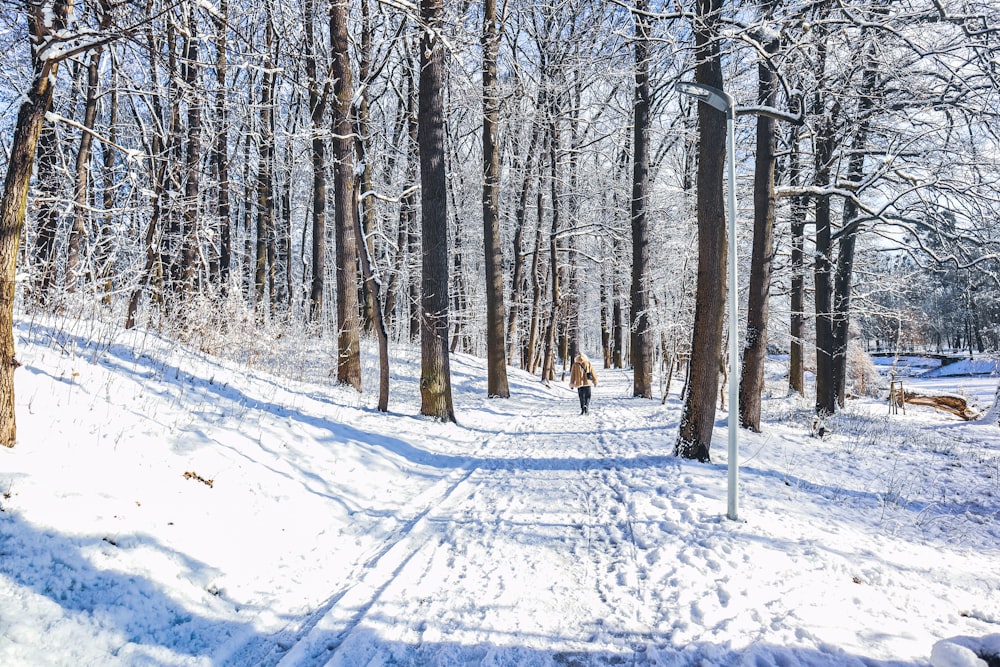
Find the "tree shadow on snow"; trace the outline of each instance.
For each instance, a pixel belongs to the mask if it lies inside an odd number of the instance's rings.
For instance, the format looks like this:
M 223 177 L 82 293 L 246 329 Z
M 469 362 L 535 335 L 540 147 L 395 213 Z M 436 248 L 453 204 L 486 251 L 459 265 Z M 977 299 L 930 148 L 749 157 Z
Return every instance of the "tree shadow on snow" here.
M 244 643 L 256 634 L 250 623 L 230 620 L 239 610 L 206 580 L 206 565 L 166 547 L 147 536 L 125 536 L 115 539 L 94 535 L 69 537 L 50 531 L 40 531 L 23 521 L 15 510 L 0 511 L 0 572 L 23 604 L 22 620 L 42 622 L 52 643 L 46 653 L 59 658 L 61 650 L 80 659 L 96 657 L 86 645 L 61 647 L 56 643 L 60 638 L 75 642 L 92 637 L 94 652 L 106 651 L 129 664 L 172 664 L 179 658 L 212 656 L 229 642 Z M 190 606 L 172 597 L 155 582 L 141 575 L 100 568 L 85 554 L 86 550 L 114 565 L 116 551 L 136 548 L 153 548 L 159 556 L 177 565 L 179 579 L 202 591 L 201 599 Z M 60 607 L 59 620 L 54 620 L 51 605 L 31 596 L 28 590 Z M 251 610 L 251 621 L 261 610 Z

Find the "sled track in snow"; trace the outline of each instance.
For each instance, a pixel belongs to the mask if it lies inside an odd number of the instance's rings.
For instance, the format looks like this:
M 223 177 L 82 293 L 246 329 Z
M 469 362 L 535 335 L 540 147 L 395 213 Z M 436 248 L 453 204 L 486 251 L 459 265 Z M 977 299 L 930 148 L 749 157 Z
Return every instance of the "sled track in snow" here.
M 241 667 L 252 664 L 264 667 L 321 667 L 332 659 L 336 650 L 358 625 L 373 605 L 426 543 L 428 538 L 420 535 L 418 529 L 436 509 L 449 501 L 477 470 L 487 467 L 490 452 L 498 444 L 524 433 L 526 427 L 542 413 L 543 407 L 518 418 L 511 427 L 488 438 L 466 462 L 441 479 L 415 498 L 407 507 L 410 518 L 395 529 L 388 538 L 356 564 L 345 578 L 348 584 L 328 597 L 318 608 L 293 627 L 288 627 L 273 634 L 254 638 L 226 658 L 223 664 L 232 667 Z

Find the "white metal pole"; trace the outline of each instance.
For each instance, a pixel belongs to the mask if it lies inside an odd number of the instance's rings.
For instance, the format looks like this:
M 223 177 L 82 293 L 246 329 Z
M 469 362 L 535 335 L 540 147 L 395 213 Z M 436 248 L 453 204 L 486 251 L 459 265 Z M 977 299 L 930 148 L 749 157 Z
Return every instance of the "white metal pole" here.
M 738 393 L 739 378 L 738 359 L 737 257 L 736 240 L 736 179 L 735 156 L 735 109 L 731 97 L 727 111 L 728 181 L 729 179 L 728 260 L 729 350 L 729 405 L 728 434 L 728 519 L 738 520 Z

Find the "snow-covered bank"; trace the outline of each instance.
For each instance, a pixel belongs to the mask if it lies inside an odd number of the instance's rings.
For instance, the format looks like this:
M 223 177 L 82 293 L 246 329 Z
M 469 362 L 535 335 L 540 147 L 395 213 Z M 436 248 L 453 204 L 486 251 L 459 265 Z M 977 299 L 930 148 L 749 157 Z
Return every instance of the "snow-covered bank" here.
M 721 411 L 711 465 L 671 457 L 680 404 L 630 399 L 631 378 L 621 371 L 602 371 L 590 418 L 579 417 L 574 393 L 559 385 L 548 388 L 513 368 L 511 400 L 486 400 L 483 361 L 456 355 L 452 364 L 459 426 L 418 418 L 416 351 L 394 358 L 391 414 L 373 411 L 374 397 L 331 385 L 321 354 L 293 372 L 270 374 L 195 352 L 149 334 L 36 323 L 19 327 L 19 445 L 0 456 L 0 665 L 430 665 L 643 664 L 656 665 L 929 665 L 935 642 L 952 637 L 985 638 L 1000 631 L 1000 429 L 915 408 L 889 418 L 885 404 L 858 402 L 828 423 L 834 434 L 823 440 L 810 437 L 810 407 L 787 397 L 777 376 L 767 402 L 763 434 L 741 433 L 741 522 L 726 521 L 725 413 Z M 995 377 L 958 380 L 979 396 L 993 396 Z M 935 650 L 937 664 L 962 664 L 948 645 Z

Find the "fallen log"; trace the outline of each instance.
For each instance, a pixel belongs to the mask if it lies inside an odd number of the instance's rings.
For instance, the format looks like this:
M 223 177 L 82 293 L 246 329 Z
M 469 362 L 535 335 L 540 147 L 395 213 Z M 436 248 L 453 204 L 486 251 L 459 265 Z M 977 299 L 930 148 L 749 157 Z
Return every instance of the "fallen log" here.
M 982 415 L 978 410 L 968 405 L 967 400 L 963 396 L 956 394 L 932 394 L 908 390 L 904 390 L 903 399 L 905 403 L 930 406 L 955 415 L 967 421 L 978 419 Z

